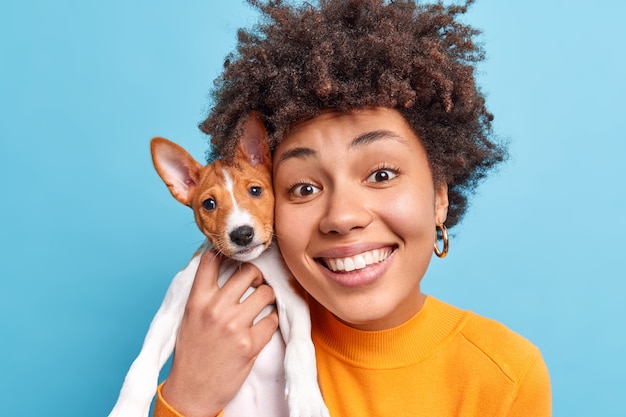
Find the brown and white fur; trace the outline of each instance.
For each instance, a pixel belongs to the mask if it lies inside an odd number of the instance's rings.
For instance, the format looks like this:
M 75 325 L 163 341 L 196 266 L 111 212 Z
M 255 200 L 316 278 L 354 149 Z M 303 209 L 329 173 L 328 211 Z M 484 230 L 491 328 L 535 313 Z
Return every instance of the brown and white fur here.
M 329 417 L 318 384 L 314 349 L 310 336 L 310 316 L 307 304 L 290 284 L 293 278 L 284 264 L 276 244 L 272 243 L 274 202 L 271 180 L 271 160 L 265 128 L 254 112 L 245 124 L 243 137 L 239 140 L 233 162 L 228 164 L 220 160 L 203 167 L 181 147 L 163 138 L 154 138 L 151 143 L 153 161 L 157 171 L 175 198 L 193 209 L 196 222 L 207 239 L 186 267 L 175 276 L 150 326 L 140 353 L 129 369 L 116 404 L 108 417 L 147 417 L 157 387 L 159 372 L 173 351 L 179 327 L 202 252 L 212 247 L 230 259 L 222 263 L 218 283 L 220 288 L 238 267 L 240 262 L 251 262 L 257 266 L 275 293 L 279 317 L 279 329 L 259 355 L 249 376 L 235 398 L 225 407 L 224 416 L 287 417 Z M 270 306 L 257 319 L 269 314 Z M 249 289 L 244 298 L 253 290 Z

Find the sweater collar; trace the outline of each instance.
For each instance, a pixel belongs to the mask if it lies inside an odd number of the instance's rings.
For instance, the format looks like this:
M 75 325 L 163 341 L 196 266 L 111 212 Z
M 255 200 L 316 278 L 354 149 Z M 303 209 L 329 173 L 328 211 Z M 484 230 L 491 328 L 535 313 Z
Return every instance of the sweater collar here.
M 311 302 L 312 328 L 312 336 L 317 349 L 323 349 L 355 366 L 377 369 L 387 369 L 405 366 L 416 363 L 427 356 L 446 340 L 464 321 L 467 313 L 428 295 L 421 310 L 405 323 L 397 327 L 380 331 L 364 331 L 351 328 L 340 321 L 331 313 L 315 302 Z

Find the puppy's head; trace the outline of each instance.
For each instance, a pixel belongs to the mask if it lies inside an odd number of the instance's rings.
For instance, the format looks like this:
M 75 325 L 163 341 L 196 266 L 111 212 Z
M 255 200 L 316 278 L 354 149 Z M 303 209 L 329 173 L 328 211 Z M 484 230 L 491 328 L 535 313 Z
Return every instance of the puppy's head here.
M 257 257 L 271 244 L 273 232 L 274 197 L 272 192 L 271 173 L 271 158 L 265 129 L 259 118 L 253 112 L 244 126 L 244 133 L 238 142 L 234 157 L 227 164 L 220 160 L 204 167 L 181 147 L 163 138 L 154 138 L 151 142 L 152 157 L 156 170 L 176 199 L 193 209 L 196 222 L 201 231 L 205 234 L 216 250 L 228 257 L 241 261 L 248 261 Z

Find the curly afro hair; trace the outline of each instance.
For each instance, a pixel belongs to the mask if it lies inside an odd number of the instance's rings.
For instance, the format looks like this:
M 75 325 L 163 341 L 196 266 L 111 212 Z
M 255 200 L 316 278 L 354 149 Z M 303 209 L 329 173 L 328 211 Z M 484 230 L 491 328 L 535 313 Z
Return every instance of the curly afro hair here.
M 199 129 L 211 136 L 212 149 L 208 159 L 231 156 L 243 123 L 252 109 L 265 121 L 272 150 L 294 124 L 314 117 L 327 110 L 342 111 L 376 107 L 394 108 L 401 113 L 425 146 L 435 185 L 448 184 L 450 205 L 446 225 L 450 228 L 460 221 L 477 184 L 489 170 L 506 157 L 505 144 L 495 142 L 491 127 L 493 116 L 486 109 L 484 96 L 476 85 L 474 77 L 475 64 L 484 58 L 483 49 L 473 41 L 479 31 L 459 21 L 458 16 L 465 13 L 472 0 L 461 5 L 425 4 L 408 0 L 324 0 L 296 5 L 280 0 L 246 0 L 261 12 L 261 22 L 249 30 L 239 29 L 237 50 L 226 58 L 222 76 L 216 80 L 211 94 L 214 106 Z

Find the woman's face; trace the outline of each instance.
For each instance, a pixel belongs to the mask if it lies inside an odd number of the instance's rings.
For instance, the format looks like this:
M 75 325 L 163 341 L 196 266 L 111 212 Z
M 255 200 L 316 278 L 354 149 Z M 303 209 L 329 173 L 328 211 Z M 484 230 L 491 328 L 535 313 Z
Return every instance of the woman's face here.
M 346 113 L 329 112 L 297 125 L 283 140 L 274 152 L 274 186 L 276 201 L 276 232 L 279 245 L 288 266 L 305 290 L 323 306 L 348 325 L 365 330 L 376 330 L 394 327 L 407 321 L 422 308 L 424 297 L 420 290 L 420 282 L 432 257 L 436 225 L 444 222 L 447 211 L 447 186 L 434 189 L 432 176 L 423 146 L 399 112 L 389 109 L 377 108 Z

